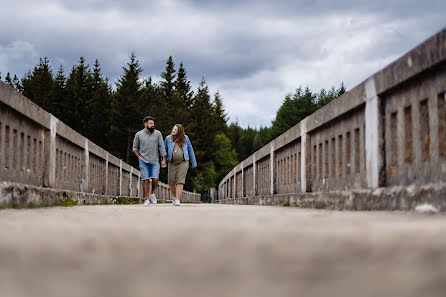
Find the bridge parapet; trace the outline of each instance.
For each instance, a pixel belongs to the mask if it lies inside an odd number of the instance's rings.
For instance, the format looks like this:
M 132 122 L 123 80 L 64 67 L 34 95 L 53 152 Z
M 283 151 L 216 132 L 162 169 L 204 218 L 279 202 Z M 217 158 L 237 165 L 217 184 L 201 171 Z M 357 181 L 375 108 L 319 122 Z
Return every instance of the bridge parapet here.
M 385 188 L 396 186 L 423 186 L 429 184 L 443 184 L 446 179 L 446 30 L 446 28 L 352 89 L 305 119 L 275 139 L 238 165 L 223 179 L 219 186 L 220 201 L 245 198 L 325 192 L 346 191 Z
M 140 172 L 81 135 L 4 83 L 0 81 L 0 181 L 20 183 L 27 185 L 95 194 L 117 196 L 142 197 L 142 190 L 139 182 Z M 161 200 L 170 200 L 168 184 L 160 183 L 157 189 L 157 197 Z M 200 201 L 200 195 L 185 191 L 183 195 L 183 201 Z

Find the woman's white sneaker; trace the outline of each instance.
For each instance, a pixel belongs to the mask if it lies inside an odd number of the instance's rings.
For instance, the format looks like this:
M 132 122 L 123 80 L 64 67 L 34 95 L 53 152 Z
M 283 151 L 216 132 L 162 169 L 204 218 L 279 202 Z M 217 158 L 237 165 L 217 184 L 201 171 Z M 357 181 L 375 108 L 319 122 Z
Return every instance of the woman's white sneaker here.
M 145 206 L 149 206 L 150 204 L 150 200 L 148 199 L 146 200 L 145 200 L 143 205 Z
M 174 205 L 176 206 L 180 206 L 180 200 L 176 199 L 174 201 Z

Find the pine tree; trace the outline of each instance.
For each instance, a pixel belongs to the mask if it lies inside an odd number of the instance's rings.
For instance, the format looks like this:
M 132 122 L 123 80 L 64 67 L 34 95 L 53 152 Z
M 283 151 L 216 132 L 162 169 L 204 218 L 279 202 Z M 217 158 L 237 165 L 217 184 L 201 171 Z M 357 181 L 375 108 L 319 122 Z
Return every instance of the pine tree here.
M 87 103 L 91 98 L 93 93 L 94 79 L 88 64 L 85 63 L 84 57 L 80 57 L 78 65 L 74 65 L 69 76 L 66 83 L 68 110 L 66 111 L 67 115 L 67 124 L 75 130 L 83 135 L 87 135 L 88 127 L 90 116 L 90 112 L 87 107 Z
M 191 127 L 190 117 L 191 113 L 191 109 L 193 101 L 193 91 L 191 91 L 191 85 L 189 80 L 188 82 L 186 71 L 182 63 L 181 62 L 178 72 L 177 77 L 175 81 L 175 87 L 174 94 L 172 100 L 172 104 L 169 104 L 170 110 L 170 116 L 174 124 L 179 123 L 184 126 L 186 131 L 188 131 L 189 135 L 193 134 Z
M 109 131 L 111 106 L 112 100 L 112 91 L 107 79 L 104 79 L 103 76 L 99 61 L 96 59 L 93 70 L 93 80 L 94 80 L 92 97 L 87 102 L 87 107 L 91 115 L 88 124 L 87 137 L 100 146 L 105 148 L 108 147 L 108 139 L 107 135 Z
M 167 108 L 167 112 L 166 116 L 164 120 L 167 120 L 168 126 L 172 127 L 175 123 L 176 112 L 175 103 L 177 103 L 175 99 L 175 94 L 176 74 L 175 65 L 172 56 L 167 59 L 165 71 L 160 74 L 163 79 L 160 83 L 161 96 L 164 101 Z
M 14 85 L 11 78 L 10 73 L 8 72 L 5 78 L 5 83 L 11 86 L 12 87 L 14 87 Z
M 212 117 L 213 113 L 213 107 L 212 105 L 208 87 L 204 78 L 202 78 L 197 91 L 194 97 L 194 102 L 191 111 L 191 128 L 194 133 L 195 137 L 191 138 L 194 148 L 198 164 L 198 172 L 191 170 L 191 177 L 196 188 L 207 187 L 214 183 L 199 184 L 202 182 L 211 180 L 212 175 L 216 177 L 215 172 L 210 171 L 211 163 L 214 153 L 214 147 L 212 143 L 216 134 L 217 130 L 215 123 L 215 119 Z M 197 175 L 201 171 L 207 176 L 199 176 Z M 206 171 L 202 171 L 206 168 Z
M 14 75 L 14 77 L 12 81 L 13 85 L 13 86 L 17 91 L 22 92 L 22 86 L 20 81 L 17 76 L 18 75 Z
M 172 99 L 174 94 L 175 88 L 175 80 L 176 74 L 175 65 L 172 56 L 170 56 L 167 61 L 166 63 L 166 67 L 165 71 L 161 73 L 161 77 L 164 79 L 161 83 L 161 92 L 164 99 L 169 104 Z
M 221 181 L 230 170 L 238 164 L 236 151 L 232 148 L 231 141 L 224 133 L 220 133 L 215 135 L 213 142 L 216 149 L 214 155 L 213 160 L 215 164 L 215 170 L 217 174 L 217 184 Z
M 67 101 L 67 93 L 65 88 L 66 86 L 66 78 L 64 74 L 64 69 L 62 65 L 60 65 L 56 76 L 54 80 L 54 86 L 52 94 L 53 99 L 52 100 L 54 108 L 53 112 L 57 118 L 67 124 L 66 113 L 65 113 L 69 108 L 69 104 Z
M 128 164 L 131 160 L 133 165 L 136 161 L 134 158 L 130 159 L 132 152 L 132 144 L 135 133 L 142 128 L 142 118 L 138 117 L 138 111 L 140 107 L 138 103 L 142 101 L 142 83 L 140 80 L 140 76 L 142 69 L 133 51 L 130 56 L 130 61 L 127 63 L 127 67 L 123 67 L 124 72 L 116 84 L 117 88 L 114 97 L 112 108 L 112 120 L 110 129 L 111 129 L 110 133 L 113 140 L 111 145 L 112 151 L 117 157 L 124 159 Z
M 263 141 L 260 133 L 257 133 L 254 138 L 253 143 L 253 150 L 256 151 L 263 147 L 264 146 L 264 142 Z
M 26 75 L 22 81 L 23 95 L 34 102 L 42 108 L 51 113 L 53 113 L 54 107 L 51 94 L 53 90 L 54 84 L 51 68 L 49 64 L 49 60 L 45 57 L 44 59 L 40 58 L 38 65 L 35 66 L 33 72 Z
M 227 129 L 227 115 L 225 112 L 222 100 L 222 98 L 221 94 L 217 91 L 214 96 L 213 107 L 213 117 L 216 122 L 216 129 L 218 133 L 226 133 Z

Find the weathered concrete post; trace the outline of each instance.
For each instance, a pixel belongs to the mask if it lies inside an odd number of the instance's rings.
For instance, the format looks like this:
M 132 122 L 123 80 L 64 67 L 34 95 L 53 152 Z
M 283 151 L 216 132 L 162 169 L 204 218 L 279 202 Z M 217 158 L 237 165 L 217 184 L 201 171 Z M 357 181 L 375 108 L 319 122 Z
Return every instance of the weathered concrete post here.
M 132 196 L 133 192 L 132 185 L 133 167 L 130 168 L 129 181 L 129 196 Z
M 48 150 L 49 155 L 45 158 L 48 162 L 46 166 L 48 171 L 48 187 L 54 188 L 55 187 L 56 179 L 56 143 L 57 127 L 58 119 L 51 114 L 50 117 L 50 131 L 49 143 L 44 146 L 49 148 L 49 152 Z
M 256 165 L 255 152 L 253 155 L 253 196 L 256 196 L 257 194 L 257 188 L 256 171 Z
M 109 154 L 107 151 L 106 156 L 105 173 L 105 194 L 108 194 L 109 182 L 108 183 L 109 177 Z
M 383 146 L 384 142 L 383 135 L 382 115 L 380 109 L 380 98 L 377 96 L 374 78 L 372 76 L 365 84 L 366 101 L 365 112 L 365 139 L 366 161 L 366 168 L 367 186 L 370 188 L 376 188 L 384 185 L 383 166 Z
M 241 165 L 241 170 L 242 168 L 241 175 L 241 198 L 245 197 L 244 196 L 244 164 L 242 160 Z
M 89 180 L 90 182 L 89 167 L 90 163 L 89 162 L 89 152 L 88 139 L 85 139 L 85 176 L 85 184 L 84 191 L 87 192 L 89 191 Z
M 275 182 L 274 184 L 275 176 L 275 168 L 274 163 L 275 165 L 274 158 L 274 142 L 271 142 L 270 149 L 270 175 L 271 191 L 271 195 L 274 195 L 275 189 Z
M 137 186 L 137 190 L 138 194 L 137 197 L 141 197 L 140 184 L 141 184 L 140 177 L 140 172 L 139 172 L 137 177 L 138 179 Z
M 236 171 L 234 167 L 233 172 L 233 183 L 232 194 L 232 198 L 236 198 Z
M 122 196 L 122 160 L 120 160 L 119 178 L 119 195 Z
M 301 189 L 302 193 L 309 192 L 311 191 L 311 150 L 310 145 L 311 147 L 309 135 L 307 133 L 307 118 L 301 121 L 301 166 L 300 170 L 301 174 Z

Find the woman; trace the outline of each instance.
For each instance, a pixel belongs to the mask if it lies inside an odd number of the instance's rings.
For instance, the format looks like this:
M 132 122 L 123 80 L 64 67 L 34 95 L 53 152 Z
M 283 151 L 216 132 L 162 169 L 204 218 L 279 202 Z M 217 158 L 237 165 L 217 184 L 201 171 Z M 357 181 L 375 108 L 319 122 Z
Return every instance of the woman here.
M 193 148 L 187 135 L 185 135 L 184 128 L 181 124 L 176 124 L 172 129 L 171 134 L 165 138 L 165 149 L 167 153 L 168 165 L 168 183 L 173 195 L 172 200 L 173 205 L 178 206 L 180 205 L 180 200 L 189 166 L 189 161 L 191 159 L 192 167 L 196 167 L 197 165 L 196 159 L 194 153 Z

